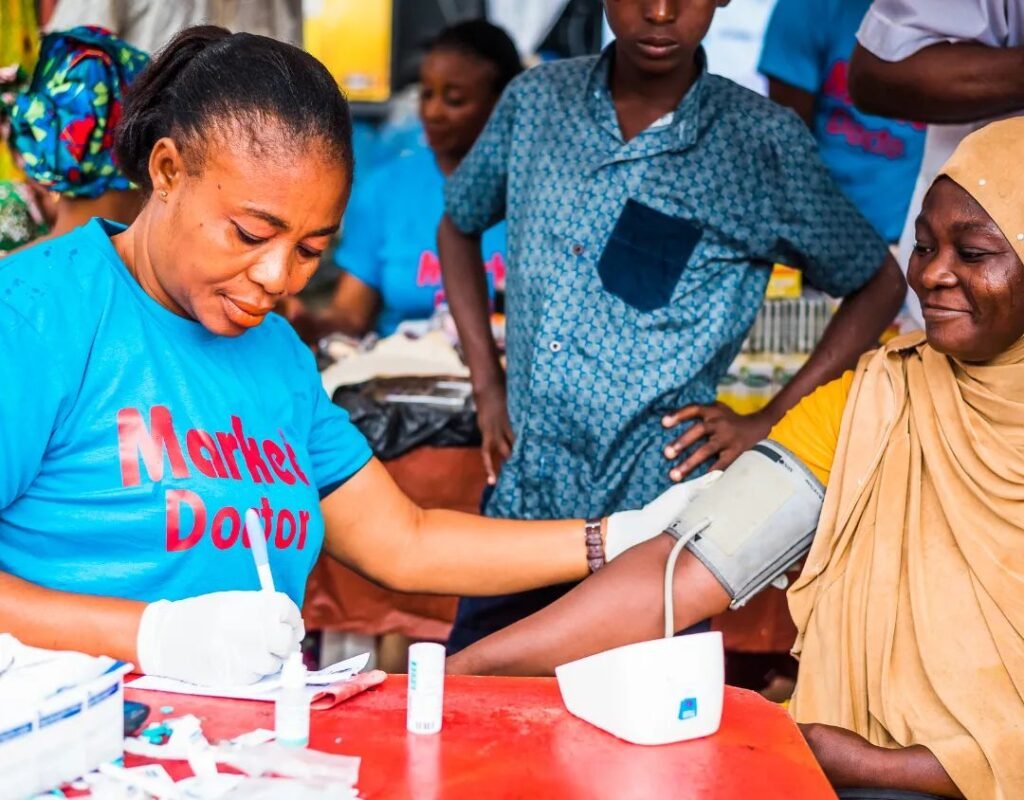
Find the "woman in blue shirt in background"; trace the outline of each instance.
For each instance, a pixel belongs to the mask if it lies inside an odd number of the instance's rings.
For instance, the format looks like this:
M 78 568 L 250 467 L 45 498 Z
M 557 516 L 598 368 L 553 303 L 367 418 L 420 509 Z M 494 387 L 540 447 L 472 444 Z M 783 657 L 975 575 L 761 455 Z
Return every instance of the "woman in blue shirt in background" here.
M 901 234 L 923 154 L 925 126 L 919 123 L 889 119 L 865 113 L 854 106 L 847 87 L 848 65 L 856 43 L 856 33 L 872 0 L 778 0 L 766 31 L 758 70 L 768 78 L 770 99 L 794 110 L 814 133 L 822 160 L 838 185 L 887 242 L 896 243 Z
M 312 326 L 302 311 L 290 315 L 299 329 L 322 335 L 333 330 L 360 337 L 373 330 L 382 336 L 391 335 L 402 321 L 429 319 L 445 298 L 436 242 L 437 226 L 443 213 L 444 180 L 454 171 L 476 141 L 506 85 L 523 69 L 516 47 L 504 30 L 483 20 L 471 20 L 445 29 L 429 46 L 420 69 L 420 115 L 427 143 L 376 169 L 361 185 L 357 179 L 335 260 L 343 271 L 330 306 L 315 317 Z M 493 299 L 495 281 L 502 281 L 505 267 L 505 223 L 490 228 L 482 237 L 490 294 Z

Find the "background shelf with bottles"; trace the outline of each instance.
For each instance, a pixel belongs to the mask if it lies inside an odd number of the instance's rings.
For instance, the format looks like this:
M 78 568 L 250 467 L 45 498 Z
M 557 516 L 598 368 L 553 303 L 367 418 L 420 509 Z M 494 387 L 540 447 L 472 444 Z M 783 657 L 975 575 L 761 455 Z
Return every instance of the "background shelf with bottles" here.
M 719 384 L 719 400 L 737 412 L 748 414 L 762 409 L 802 366 L 821 338 L 838 304 L 836 300 L 822 293 L 803 287 L 801 271 L 781 265 L 775 265 L 766 291 L 765 300 L 739 354 Z

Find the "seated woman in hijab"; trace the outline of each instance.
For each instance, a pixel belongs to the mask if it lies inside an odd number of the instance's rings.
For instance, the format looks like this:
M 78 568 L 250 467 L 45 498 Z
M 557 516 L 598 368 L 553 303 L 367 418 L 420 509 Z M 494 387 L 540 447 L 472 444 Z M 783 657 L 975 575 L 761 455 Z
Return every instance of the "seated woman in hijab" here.
M 29 86 L 16 96 L 10 110 L 9 142 L 17 163 L 29 179 L 27 186 L 37 206 L 49 211 L 50 230 L 34 240 L 61 236 L 97 216 L 126 224 L 132 222 L 141 208 L 141 196 L 113 160 L 114 130 L 121 116 L 125 89 L 149 62 L 148 56 L 101 28 L 89 26 L 49 34 L 43 39 L 39 58 Z
M 795 455 L 827 488 L 816 533 L 801 575 L 789 592 L 801 667 L 791 711 L 840 796 L 1009 798 L 1024 797 L 1024 764 L 1018 749 L 1024 725 L 1024 231 L 1024 175 L 1008 166 L 1024 160 L 1024 118 L 994 123 L 966 138 L 930 188 L 917 221 L 917 240 L 908 277 L 924 308 L 926 331 L 902 337 L 863 357 L 856 370 L 805 399 L 780 422 L 769 437 Z M 472 646 L 448 661 L 452 672 L 542 674 L 565 662 L 620 645 L 660 637 L 662 576 L 673 538 L 664 534 L 632 549 L 549 608 Z M 676 629 L 725 610 L 734 598 L 691 549 L 684 552 L 672 580 Z

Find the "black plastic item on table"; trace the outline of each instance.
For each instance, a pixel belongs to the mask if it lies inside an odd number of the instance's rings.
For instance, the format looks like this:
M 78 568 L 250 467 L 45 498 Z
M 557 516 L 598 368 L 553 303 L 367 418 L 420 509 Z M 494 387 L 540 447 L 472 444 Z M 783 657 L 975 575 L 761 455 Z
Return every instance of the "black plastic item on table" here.
M 367 439 L 376 456 L 383 460 L 392 460 L 420 446 L 445 447 L 478 447 L 481 443 L 481 436 L 476 423 L 475 410 L 470 400 L 463 407 L 455 408 L 408 402 L 387 402 L 384 398 L 391 393 L 414 394 L 430 394 L 439 381 L 434 379 L 412 378 L 377 379 L 357 386 L 340 386 L 333 395 L 333 401 L 347 410 L 352 421 Z
M 150 714 L 150 708 L 146 705 L 138 702 L 125 700 L 124 703 L 123 715 L 124 719 L 123 724 L 123 732 L 126 737 L 134 735 L 142 726 Z

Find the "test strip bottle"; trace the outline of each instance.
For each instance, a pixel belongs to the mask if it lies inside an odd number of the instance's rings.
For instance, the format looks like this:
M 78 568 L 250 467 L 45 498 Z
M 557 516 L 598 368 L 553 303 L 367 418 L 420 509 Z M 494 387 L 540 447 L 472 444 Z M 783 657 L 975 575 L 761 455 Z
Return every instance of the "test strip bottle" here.
M 278 745 L 294 747 L 304 747 L 308 745 L 310 722 L 310 697 L 306 687 L 307 672 L 303 662 L 301 651 L 291 653 L 282 670 L 281 685 L 275 707 L 275 731 Z
M 441 731 L 442 721 L 445 663 L 445 649 L 443 645 L 432 643 L 417 643 L 410 646 L 408 656 L 407 731 L 416 734 L 433 734 Z

